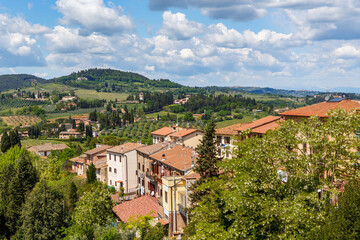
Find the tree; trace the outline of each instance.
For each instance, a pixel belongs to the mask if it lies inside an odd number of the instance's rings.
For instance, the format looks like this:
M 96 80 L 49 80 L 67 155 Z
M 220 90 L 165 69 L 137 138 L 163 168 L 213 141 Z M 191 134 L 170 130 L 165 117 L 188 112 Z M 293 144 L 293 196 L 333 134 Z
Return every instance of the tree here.
M 56 239 L 61 238 L 61 234 L 59 230 L 63 227 L 65 227 L 67 218 L 66 215 L 66 209 L 65 209 L 63 196 L 58 192 L 50 188 L 44 180 L 35 187 L 27 199 L 26 203 L 24 205 L 21 216 L 22 222 L 21 230 L 22 230 L 23 239 L 30 239 L 28 240 L 37 239 Z
M 192 113 L 190 112 L 186 112 L 184 115 L 183 120 L 187 122 L 190 121 L 195 121 L 195 118 L 194 118 Z
M 93 113 L 92 111 L 89 115 L 89 120 L 96 122 L 97 120 L 97 113 L 96 108 Z
M 19 159 L 18 165 L 16 171 L 9 184 L 8 195 L 9 202 L 5 216 L 6 218 L 6 225 L 9 229 L 11 235 L 15 234 L 18 229 L 21 225 L 21 220 L 20 218 L 23 204 L 28 193 L 29 194 L 37 182 L 38 178 L 36 169 L 33 166 L 29 154 L 24 152 Z
M 67 231 L 68 236 L 86 235 L 88 239 L 92 239 L 94 233 L 95 225 L 103 226 L 107 224 L 108 220 L 113 217 L 112 209 L 113 205 L 110 197 L 111 195 L 107 187 L 99 184 L 94 186 L 88 191 L 86 191 L 76 204 L 75 211 L 73 217 L 74 224 Z
M 219 174 L 219 163 L 222 159 L 216 155 L 218 155 L 216 144 L 215 129 L 215 124 L 212 119 L 207 125 L 205 131 L 204 136 L 200 143 L 197 147 L 198 156 L 197 157 L 196 165 L 194 169 L 195 172 L 199 173 L 201 177 L 201 181 L 211 178 Z
M 94 164 L 92 163 L 91 163 L 88 168 L 86 172 L 87 179 L 87 183 L 93 183 L 97 180 L 96 177 L 96 169 Z
M 86 125 L 86 133 L 85 131 L 86 135 L 86 138 L 90 137 L 91 139 L 93 136 L 92 128 L 89 124 L 87 127 Z
M 18 145 L 21 147 L 21 144 L 19 136 L 17 129 L 10 131 L 9 138 L 10 143 L 11 147 L 15 147 L 13 146 Z
M 201 191 L 210 190 L 210 194 L 204 195 L 196 204 L 191 211 L 190 226 L 193 230 L 189 231 L 193 239 L 219 238 L 224 239 L 267 239 L 310 238 L 318 232 L 328 216 L 329 202 L 339 194 L 338 187 L 339 183 L 358 178 L 360 169 L 354 164 L 358 162 L 358 152 L 353 149 L 359 149 L 360 141 L 354 134 L 360 124 L 360 115 L 355 113 L 347 113 L 341 109 L 331 113 L 326 121 L 313 117 L 298 123 L 291 120 L 284 121 L 278 130 L 270 131 L 261 137 L 249 137 L 250 130 L 241 134 L 242 141 L 238 141 L 238 146 L 234 152 L 235 158 L 225 160 L 220 164 L 224 174 L 203 183 L 195 188 Z M 323 196 L 319 198 L 318 191 L 323 192 Z
M 70 209 L 74 209 L 75 207 L 75 205 L 78 200 L 78 194 L 77 190 L 78 191 L 76 186 L 74 182 L 71 182 L 69 193 L 69 197 Z
M 327 219 L 321 227 L 321 229 L 313 238 L 316 239 L 360 239 L 360 208 L 359 204 L 360 200 L 360 183 L 357 181 L 352 181 L 346 184 L 344 192 L 340 195 L 338 205 L 329 206 Z
M 10 138 L 7 132 L 5 132 L 2 137 L 1 142 L 1 150 L 4 154 L 9 148 L 10 150 L 11 146 Z
M 12 178 L 15 174 L 16 171 L 13 164 L 11 163 L 4 166 L 1 172 L 0 179 L 0 236 L 1 238 L 3 234 L 8 240 L 11 236 L 11 232 L 7 225 L 8 217 L 7 219 L 8 214 L 7 211 L 10 199 L 9 198 L 10 190 L 9 186 L 11 182 Z

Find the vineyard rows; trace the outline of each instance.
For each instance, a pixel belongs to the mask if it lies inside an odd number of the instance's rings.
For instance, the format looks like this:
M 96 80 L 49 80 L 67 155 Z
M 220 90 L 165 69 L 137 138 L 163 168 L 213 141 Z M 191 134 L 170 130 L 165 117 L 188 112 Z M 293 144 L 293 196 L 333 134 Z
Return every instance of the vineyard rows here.
M 44 101 L 31 100 L 21 99 L 1 99 L 0 102 L 0 109 L 16 108 L 33 106 L 42 105 L 48 104 L 48 102 Z
M 138 141 L 140 140 L 144 143 L 150 143 L 152 138 L 150 133 L 165 126 L 169 126 L 176 125 L 176 122 L 163 121 L 147 120 L 143 120 L 132 124 L 128 125 L 130 126 L 125 126 L 118 128 L 102 130 L 100 134 L 105 135 L 113 135 L 125 138 L 126 139 L 130 139 L 134 141 Z M 204 131 L 204 121 L 197 121 L 195 122 L 182 122 L 178 124 L 181 127 L 186 128 L 184 127 L 196 128 Z
M 2 117 L 3 121 L 8 125 L 14 126 L 18 126 L 23 125 L 21 126 L 28 125 L 32 125 L 36 124 L 36 123 L 41 121 L 41 118 L 37 116 L 32 116 L 18 115 L 20 116 L 16 116 Z

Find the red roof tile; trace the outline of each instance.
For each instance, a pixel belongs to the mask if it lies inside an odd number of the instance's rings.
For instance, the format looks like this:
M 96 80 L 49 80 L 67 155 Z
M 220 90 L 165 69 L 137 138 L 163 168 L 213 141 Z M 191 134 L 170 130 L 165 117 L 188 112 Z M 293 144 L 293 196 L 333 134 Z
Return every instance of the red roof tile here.
M 237 129 L 249 123 L 238 123 L 230 126 L 229 126 L 221 128 L 215 130 L 215 134 L 218 135 L 237 135 L 238 133 Z
M 280 125 L 279 126 L 279 121 L 274 121 L 276 122 L 271 122 L 266 124 L 252 129 L 252 132 L 255 133 L 264 134 L 269 130 L 273 130 L 279 127 Z
M 131 143 L 130 142 L 117 146 L 113 147 L 109 149 L 106 150 L 108 151 L 115 152 L 123 154 L 130 151 L 134 150 L 143 146 L 142 144 L 135 143 Z
M 280 117 L 272 116 L 268 116 L 254 121 L 248 124 L 243 125 L 236 129 L 238 131 L 243 131 L 249 129 L 253 129 L 266 124 L 276 121 L 280 119 Z
M 360 102 L 354 100 L 346 99 L 339 102 L 323 102 L 316 104 L 296 109 L 291 110 L 281 113 L 280 114 L 280 115 L 285 116 L 303 116 L 308 117 L 312 116 L 327 117 L 327 113 L 331 110 L 338 109 L 343 109 L 347 111 L 351 111 L 360 109 Z
M 149 157 L 165 164 L 175 168 L 179 170 L 185 170 L 190 169 L 192 165 L 192 161 L 193 149 L 178 145 L 168 150 L 162 151 L 158 153 L 152 155 Z M 196 163 L 196 158 L 195 161 Z
M 113 211 L 122 222 L 127 222 L 131 217 L 135 217 L 140 216 L 149 215 L 153 217 L 157 217 L 157 204 L 156 199 L 155 197 L 147 196 L 142 196 L 142 197 L 129 201 L 125 202 L 114 207 L 113 206 Z
M 102 145 L 102 146 L 86 151 L 85 154 L 87 154 L 92 155 L 103 151 L 107 149 L 112 148 L 112 146 L 106 145 Z
M 186 136 L 190 134 L 198 131 L 201 132 L 200 130 L 196 129 L 184 129 L 182 130 L 181 130 L 170 135 L 172 137 L 179 138 L 177 137 L 182 137 Z
M 145 154 L 150 155 L 162 150 L 164 150 L 168 147 L 168 143 L 164 142 L 160 142 L 162 143 L 152 144 L 154 145 L 145 146 L 138 148 L 137 151 Z
M 173 129 L 169 127 L 163 127 L 163 128 L 156 130 L 150 133 L 153 135 L 167 136 L 168 135 L 172 133 L 173 133 Z

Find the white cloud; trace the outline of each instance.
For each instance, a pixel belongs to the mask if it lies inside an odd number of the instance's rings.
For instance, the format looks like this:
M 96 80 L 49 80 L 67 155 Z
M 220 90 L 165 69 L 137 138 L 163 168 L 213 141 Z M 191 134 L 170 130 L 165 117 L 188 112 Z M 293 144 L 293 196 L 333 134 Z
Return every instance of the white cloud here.
M 170 11 L 165 11 L 163 14 L 163 24 L 160 30 L 159 29 L 159 34 L 165 35 L 171 38 L 182 40 L 188 39 L 196 35 L 197 35 L 201 34 L 204 30 L 204 25 L 200 23 L 193 21 L 191 21 L 187 20 L 185 14 L 181 13 L 173 13 Z
M 61 23 L 67 25 L 80 25 L 84 27 L 89 31 L 100 32 L 106 34 L 114 34 L 124 32 L 131 32 L 135 29 L 135 25 L 130 17 L 122 14 L 122 7 L 113 6 L 113 3 L 109 8 L 104 4 L 103 0 L 57 0 L 56 3 L 56 8 L 65 16 L 61 19 Z
M 360 50 L 351 45 L 345 45 L 343 46 L 338 48 L 333 52 L 336 57 L 339 58 L 360 58 Z
M 145 65 L 145 66 L 144 70 L 147 71 L 155 71 L 155 66 L 153 66 Z

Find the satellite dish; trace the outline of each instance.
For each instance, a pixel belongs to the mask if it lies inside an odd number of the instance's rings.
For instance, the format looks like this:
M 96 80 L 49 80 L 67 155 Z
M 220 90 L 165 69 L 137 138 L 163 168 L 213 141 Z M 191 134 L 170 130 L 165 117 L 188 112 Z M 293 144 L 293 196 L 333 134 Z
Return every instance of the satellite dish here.
M 325 101 L 327 101 L 331 98 L 330 97 L 328 94 L 325 98 Z

